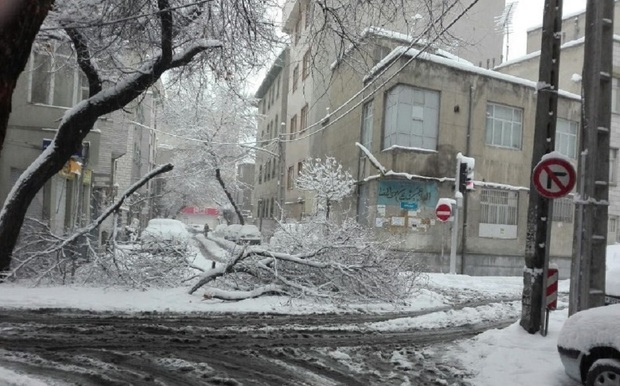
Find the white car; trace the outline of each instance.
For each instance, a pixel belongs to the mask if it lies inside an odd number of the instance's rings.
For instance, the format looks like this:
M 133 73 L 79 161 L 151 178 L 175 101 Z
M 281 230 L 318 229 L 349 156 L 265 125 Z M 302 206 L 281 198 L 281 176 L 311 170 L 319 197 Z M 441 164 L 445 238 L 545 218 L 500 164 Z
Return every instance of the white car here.
M 253 225 L 243 225 L 239 231 L 238 238 L 237 236 L 236 242 L 239 244 L 247 244 L 254 245 L 261 244 L 262 238 L 260 231 L 257 226 Z
M 191 236 L 186 227 L 185 224 L 178 220 L 158 218 L 149 221 L 147 227 L 142 232 L 141 239 L 145 241 L 172 241 L 182 243 L 188 242 Z
M 572 378 L 589 386 L 620 386 L 620 304 L 594 308 L 575 313 L 565 323 L 560 333 L 557 345 L 559 353 L 567 375 Z

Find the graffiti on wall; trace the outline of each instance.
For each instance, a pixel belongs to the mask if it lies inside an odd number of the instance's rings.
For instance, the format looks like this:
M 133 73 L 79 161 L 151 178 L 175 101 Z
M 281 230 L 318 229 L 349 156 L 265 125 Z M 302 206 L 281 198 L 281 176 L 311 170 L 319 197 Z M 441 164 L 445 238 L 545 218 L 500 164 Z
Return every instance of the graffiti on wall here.
M 434 208 L 438 200 L 438 192 L 437 183 L 433 181 L 379 181 L 378 190 L 377 205 L 396 206 L 404 209 L 423 208 Z

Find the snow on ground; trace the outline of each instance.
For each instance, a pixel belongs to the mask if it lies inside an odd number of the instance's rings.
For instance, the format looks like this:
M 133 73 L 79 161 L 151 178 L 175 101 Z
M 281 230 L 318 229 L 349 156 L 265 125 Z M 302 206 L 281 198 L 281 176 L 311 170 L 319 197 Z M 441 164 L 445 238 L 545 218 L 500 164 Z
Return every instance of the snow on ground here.
M 328 312 L 389 312 L 397 310 L 393 304 L 362 304 L 328 305 L 300 299 L 285 299 L 273 296 L 228 303 L 223 301 L 202 299 L 200 291 L 193 295 L 187 295 L 187 287 L 168 289 L 151 289 L 147 291 L 64 286 L 60 287 L 31 287 L 18 283 L 0 284 L 0 308 L 74 308 L 100 311 L 149 312 L 263 312 L 296 314 Z M 511 386 L 534 385 L 557 386 L 578 386 L 566 376 L 558 355 L 556 345 L 558 334 L 567 316 L 566 294 L 569 288 L 569 280 L 563 280 L 559 282 L 559 292 L 564 294 L 558 304 L 560 310 L 551 313 L 548 335 L 544 337 L 539 334 L 528 334 L 516 323 L 507 328 L 490 330 L 475 337 L 457 343 L 446 354 L 448 360 L 462 363 L 466 370 L 475 374 L 472 384 L 479 386 L 494 385 Z M 522 277 L 473 277 L 465 275 L 428 274 L 427 279 L 406 304 L 397 309 L 408 311 L 438 308 L 437 312 L 417 317 L 395 319 L 384 322 L 366 324 L 357 328 L 379 331 L 401 331 L 405 329 L 423 329 L 470 324 L 512 316 L 520 315 L 520 301 L 510 301 L 453 310 L 441 309 L 453 302 L 475 302 L 485 298 L 518 298 L 522 289 Z M 0 379 L 13 379 L 11 385 L 38 385 L 38 381 L 0 368 Z M 210 267 L 210 260 L 197 256 L 194 264 L 206 267 Z M 613 246 L 607 256 L 620 259 L 620 246 Z M 204 238 L 203 243 L 215 243 Z

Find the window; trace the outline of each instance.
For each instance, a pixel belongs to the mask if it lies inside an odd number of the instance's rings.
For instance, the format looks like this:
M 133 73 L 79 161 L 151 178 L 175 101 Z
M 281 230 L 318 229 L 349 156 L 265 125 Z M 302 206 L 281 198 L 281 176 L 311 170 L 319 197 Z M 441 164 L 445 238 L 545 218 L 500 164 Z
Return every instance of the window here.
M 300 39 L 301 31 L 301 22 L 302 16 L 300 13 L 299 17 L 296 22 L 294 30 L 294 44 L 297 45 Z
M 436 150 L 437 142 L 439 115 L 439 92 L 421 89 L 405 85 L 398 85 L 388 92 L 386 100 L 385 125 L 383 143 L 383 149 L 396 145 L 406 147 L 413 147 Z
M 361 142 L 363 146 L 370 150 L 371 150 L 373 129 L 373 102 L 372 100 L 364 104 L 362 111 L 362 123 Z
M 276 113 L 274 124 L 274 137 L 278 136 L 279 134 L 279 128 L 280 126 L 279 117 Z
M 305 28 L 308 28 L 310 25 L 312 18 L 312 13 L 313 9 L 312 7 L 312 3 L 308 3 L 306 6 L 304 14 L 305 18 Z
M 276 178 L 276 163 L 277 165 L 276 159 L 273 159 L 272 162 L 272 178 Z
M 310 50 L 307 50 L 303 57 L 302 68 L 302 79 L 305 79 L 309 74 L 310 63 L 311 59 Z
M 563 198 L 553 199 L 553 221 L 571 223 L 573 222 L 574 204 L 572 198 Z
M 500 238 L 507 239 L 517 237 L 518 203 L 518 193 L 514 191 L 494 189 L 482 189 L 480 197 L 480 213 L 479 236 L 482 237 Z
M 275 204 L 274 202 L 274 198 L 272 197 L 270 200 L 270 206 L 269 217 L 273 218 L 274 212 L 274 208 Z
M 54 55 L 46 53 L 35 53 L 31 58 L 30 87 L 30 102 L 63 107 L 71 107 L 85 96 L 83 88 L 86 87 L 86 96 L 88 96 L 88 84 L 84 76 L 79 76 L 77 71 L 65 62 L 69 59 L 63 55 Z
M 306 104 L 302 109 L 300 115 L 300 132 L 301 132 L 307 128 L 307 121 L 308 109 L 308 105 Z
M 271 160 L 268 160 L 266 164 L 265 171 L 265 182 L 269 181 L 271 178 L 271 173 L 270 175 L 271 169 Z
M 297 130 L 297 115 L 295 115 L 291 118 L 290 125 L 290 136 L 291 140 L 293 137 L 294 139 L 295 133 Z
M 607 235 L 608 245 L 611 241 L 611 243 L 615 243 L 620 242 L 620 227 L 619 220 L 618 216 L 614 216 L 610 215 L 608 217 L 608 233 Z
M 280 78 L 278 75 L 278 79 L 277 77 L 275 84 L 276 92 L 276 98 L 279 98 L 280 81 Z
M 620 113 L 620 79 L 618 78 L 613 78 L 612 83 L 612 100 L 611 111 L 614 113 Z
M 297 81 L 299 77 L 299 67 L 300 66 L 296 65 L 293 71 L 292 88 L 293 93 L 297 88 Z
M 614 185 L 618 183 L 618 175 L 617 171 L 618 165 L 617 166 L 618 153 L 618 149 L 616 148 L 610 148 L 609 161 L 609 183 Z
M 294 166 L 290 166 L 287 171 L 287 188 L 288 190 L 292 190 L 293 189 L 294 179 Z
M 301 160 L 299 163 L 298 161 L 297 168 L 297 175 L 300 176 L 303 170 L 303 163 Z
M 522 109 L 490 103 L 487 106 L 486 135 L 486 143 L 490 145 L 498 146 L 516 149 L 521 149 L 522 137 L 522 131 L 523 113 Z
M 578 123 L 574 121 L 567 120 L 562 118 L 557 118 L 556 131 L 555 150 L 564 155 L 572 159 L 576 158 Z
M 261 164 L 259 167 L 258 182 L 260 185 L 262 182 L 262 173 L 263 169 Z

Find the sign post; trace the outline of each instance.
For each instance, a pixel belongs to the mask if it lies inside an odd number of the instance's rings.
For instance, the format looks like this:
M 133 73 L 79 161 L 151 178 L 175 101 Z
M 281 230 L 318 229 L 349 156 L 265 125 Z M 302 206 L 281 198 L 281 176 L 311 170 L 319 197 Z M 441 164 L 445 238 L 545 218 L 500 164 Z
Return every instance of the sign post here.
M 566 196 L 573 188 L 576 182 L 576 173 L 574 168 L 568 160 L 556 152 L 552 152 L 545 155 L 533 170 L 532 179 L 533 184 L 539 194 L 549 200 Z M 555 300 L 557 303 L 557 268 L 549 268 L 549 248 L 551 236 L 551 224 L 553 204 L 550 201 L 546 224 L 546 239 L 543 264 L 541 314 L 546 316 L 540 320 L 540 331 L 541 335 L 546 336 L 548 324 L 549 302 L 550 302 L 549 285 L 554 277 L 550 275 L 555 271 Z

